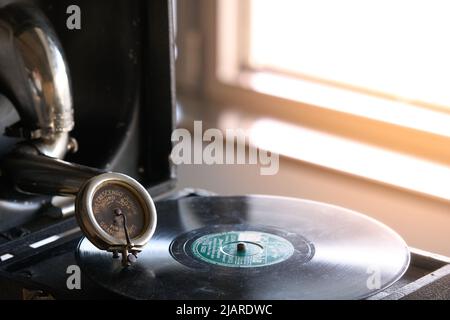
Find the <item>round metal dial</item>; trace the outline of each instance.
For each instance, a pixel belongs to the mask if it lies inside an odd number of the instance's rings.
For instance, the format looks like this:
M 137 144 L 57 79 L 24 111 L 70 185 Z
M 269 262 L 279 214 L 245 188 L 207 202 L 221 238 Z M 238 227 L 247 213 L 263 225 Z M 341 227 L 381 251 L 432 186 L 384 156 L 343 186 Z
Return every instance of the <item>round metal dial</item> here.
M 130 238 L 134 239 L 145 231 L 145 216 L 143 207 L 140 202 L 139 198 L 131 191 L 126 187 L 120 184 L 107 182 L 98 188 L 93 197 L 93 211 L 95 219 L 102 229 L 111 236 L 117 239 L 126 240 L 124 222 L 121 216 L 117 216 L 116 211 L 119 209 L 126 217 L 127 222 L 126 226 L 129 233 Z
M 156 229 L 156 210 L 153 202 L 146 189 L 135 180 L 128 176 L 116 173 L 105 173 L 88 180 L 81 189 L 76 200 L 76 215 L 80 226 L 89 240 L 100 249 L 113 252 L 116 257 L 119 251 L 124 256 L 130 254 L 135 256 L 150 239 Z

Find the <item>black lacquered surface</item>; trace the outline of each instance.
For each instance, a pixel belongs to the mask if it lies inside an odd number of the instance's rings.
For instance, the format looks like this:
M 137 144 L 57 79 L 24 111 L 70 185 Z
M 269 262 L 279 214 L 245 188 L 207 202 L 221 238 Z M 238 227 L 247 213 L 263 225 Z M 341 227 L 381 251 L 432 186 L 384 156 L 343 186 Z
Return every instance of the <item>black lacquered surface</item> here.
M 78 251 L 78 260 L 84 274 L 102 286 L 121 295 L 138 299 L 354 299 L 367 297 L 387 287 L 403 275 L 409 265 L 409 251 L 403 240 L 389 228 L 363 215 L 341 208 L 310 201 L 286 198 L 258 196 L 241 197 L 198 197 L 166 201 L 157 203 L 158 225 L 155 234 L 134 265 L 125 269 L 121 267 L 120 261 L 112 259 L 111 253 L 99 251 L 86 239 L 81 241 Z M 234 229 L 274 232 L 290 241 L 297 250 L 288 260 L 273 265 L 255 268 L 231 268 L 205 263 L 186 254 L 185 259 L 175 258 L 169 250 L 172 244 L 186 234 L 194 236 L 197 229 L 203 234 L 209 227 L 212 232 Z M 296 247 L 306 241 L 314 248 L 312 256 L 305 260 L 304 247 Z

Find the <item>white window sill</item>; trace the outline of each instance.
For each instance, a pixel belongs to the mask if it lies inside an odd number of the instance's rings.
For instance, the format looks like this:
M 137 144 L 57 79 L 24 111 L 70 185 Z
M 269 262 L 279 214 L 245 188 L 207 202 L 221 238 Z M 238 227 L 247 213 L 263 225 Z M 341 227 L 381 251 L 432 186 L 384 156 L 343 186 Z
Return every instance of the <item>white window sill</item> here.
M 428 108 L 416 105 L 411 101 L 375 96 L 329 85 L 270 72 L 242 72 L 239 76 L 237 81 L 239 85 L 252 91 L 267 95 L 339 112 L 415 130 L 450 138 L 450 109 Z
M 255 121 L 250 128 L 253 142 L 257 147 L 294 159 L 367 179 L 450 201 L 450 167 L 445 165 L 407 155 L 333 135 L 271 119 L 261 119 Z
M 446 201 L 450 201 L 450 166 L 426 159 L 361 142 L 348 138 L 324 132 L 273 118 L 264 118 L 240 111 L 245 108 L 230 108 L 226 106 L 207 105 L 203 102 L 191 101 L 181 98 L 182 110 L 189 116 L 183 118 L 182 127 L 188 127 L 192 125 L 194 120 L 204 120 L 203 129 L 214 127 L 223 130 L 236 128 L 247 130 L 251 134 L 252 142 L 256 147 L 277 153 L 284 157 L 358 177 L 382 184 Z

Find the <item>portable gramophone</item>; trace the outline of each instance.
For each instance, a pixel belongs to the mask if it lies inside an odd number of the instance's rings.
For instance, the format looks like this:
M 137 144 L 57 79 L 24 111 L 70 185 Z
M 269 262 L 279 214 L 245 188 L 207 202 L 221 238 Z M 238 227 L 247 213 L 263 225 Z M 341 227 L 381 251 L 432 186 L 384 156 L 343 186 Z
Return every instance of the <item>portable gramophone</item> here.
M 1 180 L 0 189 L 0 297 L 11 299 L 88 298 L 186 299 L 271 299 L 424 298 L 441 294 L 442 279 L 449 276 L 448 262 L 410 250 L 392 230 L 369 218 L 345 209 L 305 200 L 256 196 L 219 197 L 190 190 L 175 192 L 175 172 L 170 160 L 175 98 L 174 85 L 174 52 L 173 1 L 77 0 L 0 1 L 0 123 L 3 133 L 0 137 Z M 68 7 L 79 8 L 83 23 L 77 28 L 68 28 Z M 68 277 L 74 266 L 81 269 L 81 286 L 68 286 Z M 367 272 L 371 266 L 380 269 L 379 283 L 371 287 Z

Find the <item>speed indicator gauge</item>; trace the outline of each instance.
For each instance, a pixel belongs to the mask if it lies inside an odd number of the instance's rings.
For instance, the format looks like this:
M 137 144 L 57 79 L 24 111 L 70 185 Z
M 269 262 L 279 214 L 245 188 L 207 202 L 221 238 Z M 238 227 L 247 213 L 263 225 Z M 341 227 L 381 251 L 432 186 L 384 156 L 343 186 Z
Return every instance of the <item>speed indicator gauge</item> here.
M 150 196 L 145 188 L 135 180 L 126 175 L 115 173 L 105 173 L 88 180 L 83 186 L 77 196 L 75 203 L 78 223 L 88 239 L 98 248 L 112 252 L 114 259 L 121 257 L 123 266 L 128 266 L 136 260 L 138 254 L 151 238 L 155 230 L 157 219 L 155 206 Z

